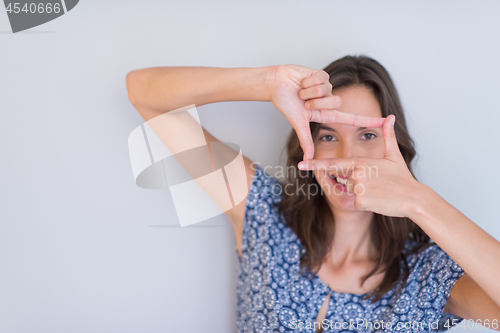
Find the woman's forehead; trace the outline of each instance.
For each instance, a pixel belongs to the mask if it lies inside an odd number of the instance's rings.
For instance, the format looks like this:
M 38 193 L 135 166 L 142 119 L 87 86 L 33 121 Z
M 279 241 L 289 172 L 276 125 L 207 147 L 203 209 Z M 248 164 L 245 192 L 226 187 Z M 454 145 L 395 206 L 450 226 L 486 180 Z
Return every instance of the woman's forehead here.
M 340 97 L 342 101 L 341 106 L 337 110 L 341 112 L 373 117 L 382 117 L 382 112 L 378 101 L 372 91 L 367 88 L 363 86 L 352 86 L 335 91 L 335 88 L 332 93 Z

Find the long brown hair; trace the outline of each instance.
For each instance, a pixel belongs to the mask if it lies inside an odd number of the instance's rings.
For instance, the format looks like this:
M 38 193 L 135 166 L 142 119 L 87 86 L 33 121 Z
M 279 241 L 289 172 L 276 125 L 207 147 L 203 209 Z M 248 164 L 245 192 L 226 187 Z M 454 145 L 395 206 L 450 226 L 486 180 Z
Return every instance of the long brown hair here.
M 334 216 L 322 192 L 315 191 L 315 196 L 310 193 L 306 196 L 295 190 L 301 187 L 309 189 L 314 186 L 320 187 L 311 171 L 298 171 L 297 164 L 303 159 L 303 152 L 296 133 L 293 129 L 286 144 L 287 157 L 287 170 L 295 170 L 287 173 L 286 181 L 291 190 L 284 191 L 282 200 L 279 204 L 279 211 L 284 213 L 285 221 L 298 237 L 305 248 L 300 261 L 300 267 L 308 272 L 316 268 L 317 273 L 333 241 Z M 335 89 L 353 86 L 364 86 L 371 90 L 380 104 L 383 118 L 393 113 L 396 117 L 394 128 L 399 148 L 408 168 L 413 176 L 411 162 L 416 154 L 413 141 L 408 131 L 402 106 L 395 86 L 387 70 L 373 58 L 362 56 L 347 56 L 333 62 L 323 70 L 329 73 L 334 95 Z M 385 277 L 379 286 L 364 298 L 374 297 L 374 303 L 389 291 L 400 281 L 405 282 L 409 275 L 409 270 L 403 250 L 407 239 L 415 240 L 419 244 L 406 255 L 419 251 L 430 245 L 430 238 L 421 228 L 408 218 L 389 217 L 375 213 L 371 228 L 372 241 L 378 250 L 375 268 L 364 278 L 362 283 L 380 270 L 385 272 Z M 311 135 L 315 141 L 321 124 L 310 122 Z M 405 263 L 401 273 L 401 262 Z

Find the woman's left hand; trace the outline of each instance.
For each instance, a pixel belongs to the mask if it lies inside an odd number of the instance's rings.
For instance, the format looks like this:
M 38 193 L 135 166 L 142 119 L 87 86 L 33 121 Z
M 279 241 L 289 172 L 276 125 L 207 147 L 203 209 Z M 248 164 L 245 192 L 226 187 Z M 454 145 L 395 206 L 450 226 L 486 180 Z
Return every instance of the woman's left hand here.
M 378 159 L 365 157 L 337 158 L 309 160 L 300 162 L 298 166 L 300 170 L 312 170 L 317 169 L 326 170 L 328 174 L 349 175 L 346 186 L 349 194 L 355 194 L 354 209 L 371 211 L 383 215 L 397 217 L 408 217 L 412 211 L 415 197 L 424 187 L 415 179 L 409 170 L 398 146 L 394 129 L 395 115 L 389 115 L 385 120 L 383 126 L 383 135 L 385 143 L 385 157 Z

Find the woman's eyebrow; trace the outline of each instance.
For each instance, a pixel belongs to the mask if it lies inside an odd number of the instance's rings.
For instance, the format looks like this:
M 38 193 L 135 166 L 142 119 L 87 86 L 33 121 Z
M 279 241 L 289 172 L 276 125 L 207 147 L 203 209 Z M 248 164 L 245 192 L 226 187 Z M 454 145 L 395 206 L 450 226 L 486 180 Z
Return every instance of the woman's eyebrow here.
M 321 129 L 337 133 L 338 132 L 334 129 L 330 127 L 325 125 L 321 125 L 320 128 Z M 366 127 L 359 127 L 357 130 L 358 132 L 363 130 L 368 128 Z

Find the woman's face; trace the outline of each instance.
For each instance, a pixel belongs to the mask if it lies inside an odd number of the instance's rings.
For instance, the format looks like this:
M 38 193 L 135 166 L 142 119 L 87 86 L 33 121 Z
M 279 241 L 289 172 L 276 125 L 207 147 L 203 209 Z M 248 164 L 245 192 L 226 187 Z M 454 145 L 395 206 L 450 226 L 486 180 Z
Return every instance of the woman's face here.
M 320 124 L 320 129 L 318 134 L 315 138 L 315 152 L 314 159 L 339 158 L 347 158 L 357 156 L 376 158 L 383 158 L 385 150 L 382 128 L 360 128 L 349 125 L 334 123 Z M 356 114 L 373 117 L 382 117 L 381 109 L 379 104 L 373 93 L 367 88 L 363 86 L 352 86 L 350 87 L 335 89 L 333 93 L 341 98 L 343 104 L 337 110 L 341 112 Z M 334 178 L 329 175 L 327 170 L 314 170 L 315 177 L 322 188 L 332 208 L 339 210 L 355 210 L 354 205 L 354 194 L 349 194 L 345 186 L 337 182 Z M 346 171 L 345 176 L 340 174 L 340 177 L 347 178 L 351 171 Z M 359 172 L 357 168 L 355 172 Z

